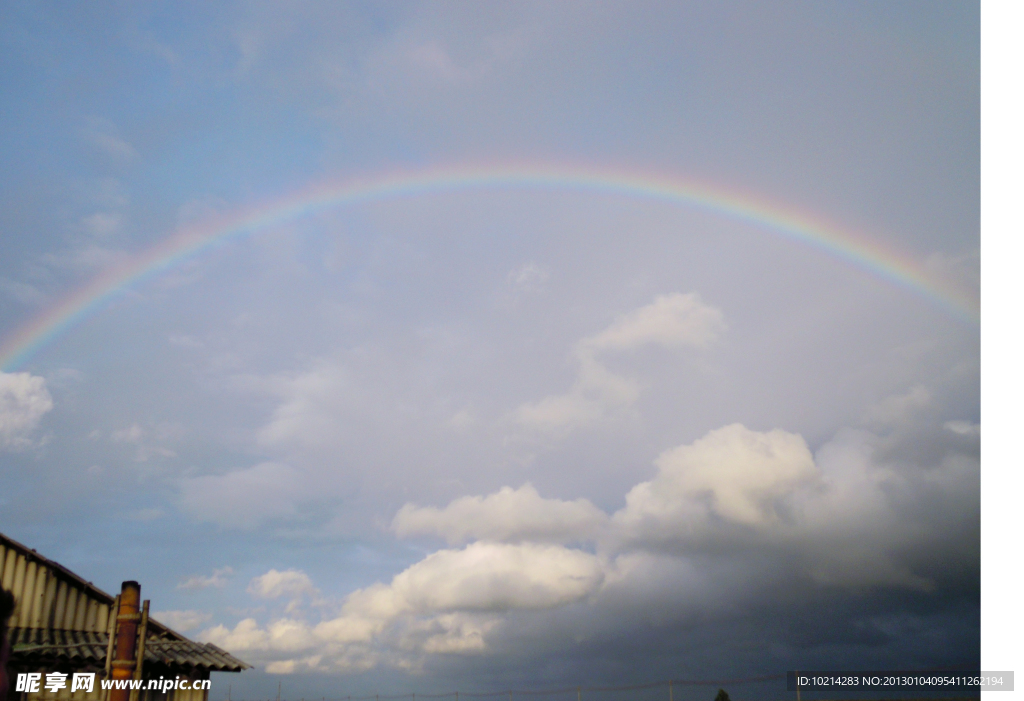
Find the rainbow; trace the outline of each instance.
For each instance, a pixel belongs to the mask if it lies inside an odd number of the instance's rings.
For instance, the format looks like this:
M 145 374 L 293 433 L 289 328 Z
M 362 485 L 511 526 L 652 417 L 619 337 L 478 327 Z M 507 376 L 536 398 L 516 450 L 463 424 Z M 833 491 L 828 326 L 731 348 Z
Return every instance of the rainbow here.
M 542 165 L 520 165 L 495 167 L 456 166 L 401 171 L 373 177 L 319 182 L 279 199 L 184 227 L 147 249 L 111 267 L 22 326 L 0 344 L 0 370 L 11 371 L 23 367 L 35 353 L 81 321 L 119 291 L 157 275 L 222 242 L 327 209 L 376 201 L 459 191 L 488 190 L 561 190 L 665 202 L 701 210 L 745 223 L 813 247 L 927 299 L 960 320 L 977 325 L 979 318 L 978 303 L 966 294 L 930 277 L 921 263 L 862 234 L 856 234 L 810 214 L 767 202 L 752 195 L 727 191 L 674 176 L 632 172 L 620 169 Z

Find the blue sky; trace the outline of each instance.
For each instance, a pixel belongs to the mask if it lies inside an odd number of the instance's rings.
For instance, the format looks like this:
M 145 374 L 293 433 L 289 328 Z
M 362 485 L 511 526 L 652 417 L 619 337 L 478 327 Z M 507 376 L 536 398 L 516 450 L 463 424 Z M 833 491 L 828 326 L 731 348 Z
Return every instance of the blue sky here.
M 166 623 L 253 661 L 257 670 L 229 680 L 238 694 L 266 694 L 280 680 L 289 695 L 641 682 L 673 677 L 738 676 L 835 665 L 884 668 L 976 664 L 979 653 L 979 328 L 911 291 L 765 228 L 670 203 L 552 188 L 437 193 L 334 208 L 237 238 L 124 290 L 0 379 L 0 529 L 110 591 L 135 578 Z M 476 5 L 413 3 L 7 4 L 0 10 L 0 238 L 0 335 L 8 337 L 98 275 L 181 229 L 278 199 L 319 182 L 424 168 L 527 163 L 671 174 L 811 215 L 906 255 L 938 284 L 979 295 L 979 15 L 975 4 L 535 3 Z

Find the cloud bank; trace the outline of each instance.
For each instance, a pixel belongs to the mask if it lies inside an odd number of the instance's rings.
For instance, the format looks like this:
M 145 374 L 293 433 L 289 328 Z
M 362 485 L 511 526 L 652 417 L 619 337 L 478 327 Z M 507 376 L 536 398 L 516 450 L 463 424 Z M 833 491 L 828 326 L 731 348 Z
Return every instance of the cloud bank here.
M 507 543 L 527 541 L 560 543 L 592 539 L 594 534 L 607 520 L 607 516 L 586 499 L 570 501 L 542 498 L 532 484 L 526 484 L 517 489 L 504 487 L 495 494 L 484 496 L 468 496 L 457 499 L 443 509 L 405 504 L 393 518 L 392 528 L 399 537 L 419 535 L 433 535 L 442 537 L 452 546 L 475 540 L 484 540 Z
M 961 443 L 952 446 L 935 462 L 923 464 L 892 456 L 887 436 L 860 429 L 844 429 L 813 453 L 801 435 L 780 429 L 758 431 L 734 423 L 662 452 L 654 461 L 654 475 L 626 492 L 623 506 L 609 515 L 588 501 L 545 498 L 531 485 L 457 498 L 443 508 L 405 504 L 390 524 L 399 537 L 425 536 L 445 539 L 448 547 L 432 552 L 391 579 L 350 593 L 319 620 L 295 606 L 262 626 L 251 618 L 205 630 L 202 638 L 262 661 L 270 672 L 367 670 L 379 666 L 416 669 L 446 655 L 492 656 L 525 638 L 540 656 L 563 626 L 620 635 L 657 611 L 663 624 L 696 626 L 698 620 L 729 620 L 736 610 L 758 610 L 771 600 L 776 607 L 800 592 L 810 606 L 829 598 L 913 596 L 936 602 L 977 566 L 978 470 L 976 442 L 969 431 L 951 431 L 940 424 L 932 428 L 937 435 L 953 433 Z M 314 586 L 304 573 L 271 571 L 254 581 L 251 594 L 298 592 Z

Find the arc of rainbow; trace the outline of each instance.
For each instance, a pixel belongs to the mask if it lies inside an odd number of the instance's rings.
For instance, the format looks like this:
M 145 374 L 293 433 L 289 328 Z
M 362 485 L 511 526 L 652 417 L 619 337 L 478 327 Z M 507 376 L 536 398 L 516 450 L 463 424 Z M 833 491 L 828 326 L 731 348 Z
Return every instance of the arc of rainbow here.
M 564 190 L 661 201 L 707 211 L 763 229 L 816 248 L 930 300 L 960 320 L 976 324 L 979 316 L 976 302 L 963 293 L 933 280 L 919 262 L 861 234 L 855 234 L 806 213 L 768 203 L 753 196 L 730 193 L 680 178 L 594 168 L 578 168 L 544 165 L 525 166 L 432 168 L 394 173 L 378 177 L 319 183 L 275 201 L 185 227 L 137 255 L 105 271 L 16 330 L 0 346 L 0 370 L 11 371 L 25 364 L 33 354 L 76 324 L 118 291 L 162 272 L 223 241 L 330 208 L 375 201 L 464 190 L 505 189 Z

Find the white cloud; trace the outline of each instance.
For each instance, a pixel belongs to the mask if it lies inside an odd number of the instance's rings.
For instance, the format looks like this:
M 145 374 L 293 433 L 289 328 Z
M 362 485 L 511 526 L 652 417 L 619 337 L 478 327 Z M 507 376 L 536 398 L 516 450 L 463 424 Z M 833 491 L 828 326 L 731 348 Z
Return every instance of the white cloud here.
M 662 453 L 655 462 L 659 472 L 653 480 L 636 485 L 626 496 L 626 507 L 615 515 L 615 523 L 626 530 L 641 533 L 646 537 L 670 536 L 691 530 L 697 520 L 704 521 L 710 516 L 753 527 L 760 527 L 777 520 L 776 500 L 792 492 L 795 487 L 812 481 L 819 475 L 811 453 L 801 436 L 783 431 L 755 432 L 737 423 L 713 431 L 689 445 L 683 445 Z
M 313 657 L 306 656 L 305 664 L 328 652 L 333 667 L 352 668 L 368 664 L 367 654 L 375 643 L 386 645 L 385 639 L 391 639 L 404 654 L 480 652 L 486 648 L 486 634 L 498 625 L 501 613 L 550 609 L 581 601 L 596 592 L 605 577 L 605 565 L 598 556 L 551 544 L 501 544 L 480 542 L 458 550 L 442 550 L 432 554 L 395 576 L 389 584 L 380 583 L 351 593 L 342 606 L 341 615 L 312 626 L 301 620 L 281 617 L 262 628 L 252 617 L 239 622 L 233 630 L 220 625 L 205 631 L 199 637 L 236 652 L 258 652 L 280 672 L 290 668 L 295 654 L 318 653 Z M 258 595 L 293 593 L 297 585 L 312 587 L 305 575 L 272 572 L 254 581 L 249 591 Z
M 604 576 L 602 563 L 597 556 L 563 546 L 539 544 L 505 544 L 478 542 L 458 550 L 439 550 L 395 576 L 389 585 L 377 585 L 354 592 L 348 597 L 343 609 L 344 617 L 385 620 L 404 614 L 430 614 L 448 612 L 496 612 L 525 609 L 538 610 L 556 607 L 584 599 L 596 590 Z
M 415 620 L 408 623 L 402 632 L 401 643 L 403 648 L 420 650 L 427 654 L 457 654 L 480 653 L 487 650 L 487 635 L 500 625 L 500 619 L 459 613 L 437 615 L 425 620 Z
M 858 588 L 891 587 L 930 590 L 934 585 L 930 577 L 918 572 L 912 562 L 921 560 L 924 549 L 948 549 L 948 531 L 962 509 L 976 502 L 977 461 L 966 456 L 944 458 L 939 465 L 909 472 L 876 461 L 876 452 L 884 440 L 867 432 L 843 430 L 812 457 L 802 437 L 785 431 L 754 432 L 738 424 L 715 430 L 695 442 L 664 452 L 656 462 L 660 472 L 653 480 L 636 485 L 626 497 L 627 506 L 613 515 L 608 547 L 685 553 L 714 551 L 721 555 L 747 556 L 756 551 L 760 556 L 785 557 L 793 568 L 821 585 Z M 908 513 L 909 504 L 925 485 L 957 508 L 917 514 Z
M 251 650 L 262 650 L 268 648 L 270 637 L 267 631 L 260 628 L 255 619 L 247 618 L 240 621 L 232 631 L 222 625 L 203 631 L 198 637 L 201 640 L 211 642 L 229 651 L 240 652 Z
M 306 594 L 315 593 L 316 590 L 308 576 L 303 572 L 294 569 L 282 571 L 271 569 L 266 573 L 254 578 L 250 583 L 247 591 L 256 597 L 272 599 L 286 596 L 293 598 Z
M 543 499 L 531 485 L 457 499 L 443 508 L 404 505 L 391 524 L 398 535 L 435 534 L 466 546 L 435 551 L 390 579 L 349 593 L 336 616 L 307 622 L 290 606 L 285 615 L 264 625 L 249 617 L 230 629 L 220 625 L 205 631 L 202 638 L 254 658 L 280 674 L 305 670 L 361 671 L 382 664 L 414 668 L 430 655 L 485 654 L 505 643 L 514 623 L 528 620 L 540 636 L 547 629 L 543 613 L 558 609 L 591 622 L 660 612 L 658 616 L 712 617 L 761 598 L 775 588 L 838 587 L 860 591 L 882 588 L 932 591 L 935 579 L 919 569 L 927 558 L 940 556 L 944 568 L 950 555 L 948 537 L 958 517 L 969 522 L 977 496 L 977 461 L 965 455 L 949 455 L 938 465 L 901 471 L 876 461 L 876 450 L 887 440 L 864 431 L 843 430 L 813 455 L 801 435 L 781 430 L 756 431 L 736 423 L 711 431 L 695 441 L 666 450 L 655 461 L 656 475 L 629 490 L 624 507 L 609 517 L 586 500 Z M 253 580 L 248 591 L 259 598 L 299 597 L 316 589 L 301 570 L 271 571 Z M 920 491 L 914 481 L 923 482 L 948 505 L 941 509 L 906 508 Z M 550 542 L 594 539 L 597 552 Z
M 534 403 L 523 404 L 515 411 L 515 418 L 523 426 L 534 430 L 547 431 L 569 430 L 594 424 L 614 412 L 631 406 L 640 396 L 640 384 L 612 373 L 602 364 L 588 355 L 581 355 L 577 357 L 579 368 L 576 381 L 568 393 L 549 396 Z
M 279 657 L 277 670 L 281 671 L 280 657 L 309 650 L 319 642 L 308 622 L 291 618 L 281 618 L 273 621 L 265 627 L 260 627 L 254 618 L 245 618 L 232 629 L 219 625 L 201 632 L 197 637 L 201 640 L 211 642 L 230 651 L 253 653 L 266 652 L 271 654 L 263 658 Z
M 719 310 L 703 303 L 697 294 L 673 293 L 656 297 L 652 303 L 620 317 L 605 330 L 581 340 L 575 346 L 573 355 L 578 367 L 577 378 L 568 393 L 550 396 L 535 402 L 522 404 L 514 414 L 515 421 L 528 428 L 543 431 L 569 430 L 591 425 L 634 404 L 640 396 L 641 388 L 639 383 L 611 372 L 599 358 L 603 354 L 632 351 L 647 346 L 659 346 L 672 349 L 684 347 L 703 348 L 715 340 L 725 329 L 723 315 Z
M 169 610 L 167 611 L 158 611 L 151 614 L 153 619 L 179 632 L 186 632 L 197 628 L 211 619 L 213 614 L 194 610 Z
M 233 568 L 228 566 L 221 568 L 215 568 L 211 576 L 195 575 L 190 577 L 178 584 L 176 588 L 183 589 L 202 589 L 211 587 L 222 588 L 226 585 L 229 577 L 234 573 Z
M 276 619 L 262 628 L 254 618 L 242 619 L 232 630 L 221 624 L 197 634 L 199 640 L 212 643 L 237 654 L 244 654 L 247 660 L 265 663 L 265 671 L 274 674 L 288 674 L 302 670 L 327 669 L 321 665 L 325 651 L 330 653 L 329 666 L 341 670 L 368 669 L 377 661 L 374 655 L 367 661 L 367 650 L 350 650 L 331 644 L 315 633 L 312 627 L 305 621 L 291 618 Z
M 435 535 L 443 537 L 450 544 L 459 544 L 474 540 L 485 540 L 505 542 L 531 541 L 568 542 L 593 539 L 608 517 L 586 499 L 570 501 L 542 498 L 531 484 L 527 483 L 516 490 L 506 487 L 486 497 L 468 496 L 456 499 L 443 509 L 405 504 L 393 519 L 392 528 L 400 538 L 415 535 Z
M 43 416 L 53 408 L 53 402 L 44 378 L 26 372 L 12 373 L 0 373 L 0 449 L 11 449 L 16 450 L 30 446 L 32 442 L 29 437 Z
M 594 354 L 607 351 L 627 351 L 650 345 L 655 345 L 670 348 L 687 347 L 705 347 L 718 338 L 725 328 L 724 318 L 720 310 L 703 303 L 697 294 L 674 293 L 655 297 L 654 302 L 620 317 L 605 330 L 581 341 L 578 347 L 581 352 Z
M 352 593 L 347 600 L 343 610 L 363 617 L 388 619 L 403 613 L 429 613 L 459 611 L 495 612 L 513 609 L 544 609 L 579 601 L 596 590 L 603 578 L 603 569 L 599 558 L 584 552 L 555 545 L 529 544 L 505 544 L 478 542 L 459 550 L 443 550 L 433 553 L 396 576 L 389 585 L 377 585 Z

